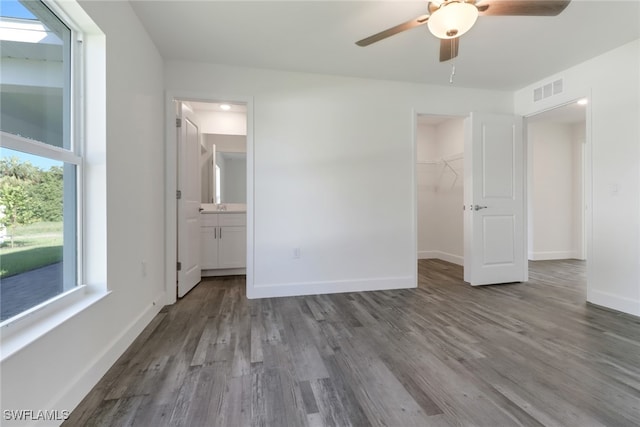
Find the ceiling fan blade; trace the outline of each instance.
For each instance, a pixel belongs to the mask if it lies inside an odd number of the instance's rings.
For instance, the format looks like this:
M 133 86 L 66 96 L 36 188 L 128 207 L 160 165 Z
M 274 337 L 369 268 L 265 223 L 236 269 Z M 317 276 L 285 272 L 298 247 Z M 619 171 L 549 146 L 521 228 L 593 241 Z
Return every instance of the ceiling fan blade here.
M 567 7 L 571 0 L 481 0 L 476 3 L 480 15 L 527 16 L 555 16 L 561 13 Z
M 458 55 L 459 45 L 459 37 L 455 38 L 447 39 L 440 39 L 440 62 L 444 62 L 454 58 Z
M 413 28 L 424 24 L 428 21 L 429 15 L 423 15 L 414 19 L 390 28 L 361 40 L 355 43 L 359 46 L 364 47 L 399 33 Z

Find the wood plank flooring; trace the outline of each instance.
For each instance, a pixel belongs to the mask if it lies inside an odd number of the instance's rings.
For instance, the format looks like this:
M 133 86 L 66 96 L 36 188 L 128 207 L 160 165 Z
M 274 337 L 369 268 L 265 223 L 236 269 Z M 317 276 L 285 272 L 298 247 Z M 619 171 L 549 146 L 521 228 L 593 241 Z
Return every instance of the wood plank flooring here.
M 462 282 L 462 267 L 436 260 L 420 260 L 418 289 L 255 300 L 246 300 L 243 277 L 206 279 L 176 305 L 165 307 L 71 415 L 65 426 L 456 426 L 640 426 L 640 319 L 585 304 L 584 263 L 577 261 L 532 261 L 529 283 L 472 288 Z

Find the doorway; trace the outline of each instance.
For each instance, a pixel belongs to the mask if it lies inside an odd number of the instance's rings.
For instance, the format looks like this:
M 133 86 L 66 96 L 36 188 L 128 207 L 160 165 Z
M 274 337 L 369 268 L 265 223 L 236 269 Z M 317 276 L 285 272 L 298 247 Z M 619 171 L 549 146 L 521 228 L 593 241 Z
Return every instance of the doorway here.
M 587 99 L 580 99 L 526 118 L 527 164 L 527 207 L 528 259 L 534 263 L 548 261 L 554 270 L 561 270 L 567 268 L 586 272 L 587 252 L 587 184 L 588 180 L 587 119 Z
M 242 258 L 246 268 L 238 268 L 236 260 L 231 264 L 227 258 L 223 258 L 225 268 L 234 267 L 234 274 L 241 270 L 246 276 L 248 288 L 253 279 L 253 110 L 252 99 L 243 97 L 204 97 L 191 94 L 168 93 L 166 98 L 165 185 L 166 190 L 165 219 L 167 242 L 165 247 L 167 304 L 176 303 L 181 259 L 185 256 L 201 260 L 202 242 L 188 245 L 189 251 L 180 253 L 180 241 L 184 236 L 180 234 L 180 211 L 182 191 L 180 174 L 187 168 L 180 166 L 179 132 L 175 129 L 182 124 L 176 120 L 179 105 L 187 105 L 198 126 L 198 157 L 190 167 L 189 176 L 198 182 L 197 199 L 200 210 L 221 210 L 232 215 L 225 217 L 225 222 L 216 227 L 218 239 L 223 236 L 225 241 L 242 234 L 242 242 L 236 242 L 232 247 L 234 254 L 243 252 Z M 236 221 L 235 216 L 243 216 L 243 224 L 228 223 L 227 219 Z M 232 182 L 224 183 L 225 172 L 234 177 Z M 240 226 L 244 229 L 242 233 L 235 233 Z M 215 163 L 216 154 L 221 162 Z
M 439 259 L 459 265 L 464 265 L 463 211 L 464 167 L 464 117 L 439 115 L 418 115 L 416 134 L 416 161 L 417 201 L 418 259 Z

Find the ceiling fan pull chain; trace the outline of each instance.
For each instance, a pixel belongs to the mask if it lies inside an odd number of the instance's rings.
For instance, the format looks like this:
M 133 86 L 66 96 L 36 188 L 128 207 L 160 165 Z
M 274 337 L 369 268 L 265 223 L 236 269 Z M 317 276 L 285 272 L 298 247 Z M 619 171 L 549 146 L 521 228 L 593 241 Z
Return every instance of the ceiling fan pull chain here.
M 450 84 L 453 84 L 453 80 L 455 75 L 456 69 L 455 70 L 455 65 L 452 65 L 452 69 L 449 81 Z

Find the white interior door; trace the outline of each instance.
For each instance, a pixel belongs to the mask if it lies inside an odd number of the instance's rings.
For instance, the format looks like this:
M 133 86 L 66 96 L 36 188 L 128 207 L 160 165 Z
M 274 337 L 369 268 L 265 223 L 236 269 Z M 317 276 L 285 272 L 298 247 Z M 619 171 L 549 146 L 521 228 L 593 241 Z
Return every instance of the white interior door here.
M 201 198 L 200 149 L 198 124 L 191 110 L 181 102 L 178 109 L 179 116 L 177 121 L 178 145 L 178 187 L 179 196 L 177 205 L 178 209 L 178 287 L 177 291 L 178 297 L 182 297 L 201 281 L 201 268 L 200 264 L 201 256 L 200 216 Z
M 484 285 L 527 281 L 528 263 L 525 248 L 525 219 L 524 184 L 525 172 L 522 117 L 506 115 L 494 115 L 473 113 L 465 121 L 465 164 L 464 209 L 464 280 L 472 285 Z

